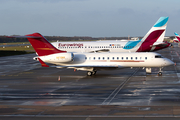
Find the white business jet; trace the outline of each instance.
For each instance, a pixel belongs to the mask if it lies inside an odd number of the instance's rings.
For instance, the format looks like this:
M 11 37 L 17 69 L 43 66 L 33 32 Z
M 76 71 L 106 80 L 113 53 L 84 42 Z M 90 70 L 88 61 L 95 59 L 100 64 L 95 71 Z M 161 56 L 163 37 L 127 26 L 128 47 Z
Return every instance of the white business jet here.
M 38 56 L 34 58 L 34 59 L 39 61 L 43 67 L 48 67 L 50 66 L 45 63 L 48 63 L 55 64 L 57 68 L 74 68 L 72 69 L 87 71 L 87 76 L 95 75 L 98 70 L 116 69 L 120 68 L 133 67 L 140 67 L 147 68 L 146 71 L 148 72 L 152 72 L 148 70 L 152 68 L 150 67 L 158 67 L 160 68 L 159 75 L 162 75 L 161 67 L 162 68 L 166 66 L 172 65 L 173 63 L 172 61 L 166 58 L 163 58 L 160 54 L 156 53 L 141 52 L 133 53 L 105 53 L 107 52 L 101 53 L 74 53 L 61 50 L 60 50 L 56 48 L 44 38 L 41 34 L 37 33 L 33 33 L 35 34 L 31 34 L 24 36 L 18 36 L 27 38 L 37 53 Z
M 133 41 L 127 40 L 113 40 L 97 41 L 75 42 L 53 42 L 52 44 L 57 48 L 61 50 L 64 50 L 68 52 L 147 52 L 160 50 L 170 46 L 171 44 L 167 42 L 163 42 L 166 30 L 168 19 L 170 17 L 160 17 L 159 19 L 153 26 L 145 36 L 140 40 Z

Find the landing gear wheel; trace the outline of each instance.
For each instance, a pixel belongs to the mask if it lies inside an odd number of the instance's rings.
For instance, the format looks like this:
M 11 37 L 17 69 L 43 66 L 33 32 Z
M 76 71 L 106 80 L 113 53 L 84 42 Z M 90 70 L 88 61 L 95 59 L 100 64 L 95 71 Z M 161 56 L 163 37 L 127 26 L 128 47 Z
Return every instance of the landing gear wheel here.
M 92 76 L 92 72 L 90 71 L 88 71 L 87 74 L 88 76 Z
M 162 72 L 160 72 L 159 71 L 158 76 L 162 76 Z

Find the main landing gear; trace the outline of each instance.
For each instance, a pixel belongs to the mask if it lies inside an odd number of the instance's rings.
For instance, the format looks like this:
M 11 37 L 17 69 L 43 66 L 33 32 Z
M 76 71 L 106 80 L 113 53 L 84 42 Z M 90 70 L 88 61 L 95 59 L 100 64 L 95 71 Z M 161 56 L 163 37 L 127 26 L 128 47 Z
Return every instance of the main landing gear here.
M 88 71 L 87 74 L 89 76 L 95 75 L 97 71 Z
M 151 68 L 146 68 L 146 72 L 147 74 L 151 74 L 152 73 Z M 159 68 L 158 76 L 162 76 L 162 68 Z

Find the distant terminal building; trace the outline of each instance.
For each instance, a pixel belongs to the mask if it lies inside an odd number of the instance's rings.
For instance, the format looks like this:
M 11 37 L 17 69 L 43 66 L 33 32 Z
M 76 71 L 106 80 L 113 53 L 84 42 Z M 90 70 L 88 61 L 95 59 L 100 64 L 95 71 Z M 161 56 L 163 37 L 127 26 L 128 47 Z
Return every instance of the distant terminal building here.
M 135 41 L 140 39 L 137 37 L 133 37 L 130 39 Z
M 170 37 L 164 37 L 164 39 L 170 39 Z

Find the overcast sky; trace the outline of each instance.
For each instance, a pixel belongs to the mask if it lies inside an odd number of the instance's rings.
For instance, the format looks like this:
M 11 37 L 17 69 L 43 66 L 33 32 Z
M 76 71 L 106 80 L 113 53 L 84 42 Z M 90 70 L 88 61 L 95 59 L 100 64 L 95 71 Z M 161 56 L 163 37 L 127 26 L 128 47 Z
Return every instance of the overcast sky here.
M 169 16 L 169 20 L 166 33 L 166 36 L 173 36 L 175 31 L 180 34 L 180 0 L 0 0 L 0 35 L 23 35 L 38 32 L 45 36 L 80 36 L 103 37 L 125 37 L 129 35 L 132 36 L 144 36 L 155 23 L 161 16 Z

